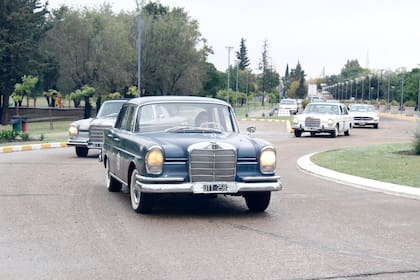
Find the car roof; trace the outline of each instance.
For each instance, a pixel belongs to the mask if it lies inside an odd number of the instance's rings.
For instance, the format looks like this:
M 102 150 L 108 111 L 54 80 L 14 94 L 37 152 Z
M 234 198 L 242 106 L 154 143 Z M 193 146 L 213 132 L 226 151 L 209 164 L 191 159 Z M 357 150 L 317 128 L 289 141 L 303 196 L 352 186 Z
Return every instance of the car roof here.
M 110 100 L 106 100 L 102 103 L 124 103 L 128 101 L 130 99 L 108 99 Z
M 129 103 L 139 105 L 147 104 L 151 103 L 172 102 L 190 102 L 205 103 L 209 103 L 230 106 L 229 104 L 222 100 L 211 98 L 195 96 L 145 96 L 147 97 L 142 97 L 134 98 L 129 101 Z

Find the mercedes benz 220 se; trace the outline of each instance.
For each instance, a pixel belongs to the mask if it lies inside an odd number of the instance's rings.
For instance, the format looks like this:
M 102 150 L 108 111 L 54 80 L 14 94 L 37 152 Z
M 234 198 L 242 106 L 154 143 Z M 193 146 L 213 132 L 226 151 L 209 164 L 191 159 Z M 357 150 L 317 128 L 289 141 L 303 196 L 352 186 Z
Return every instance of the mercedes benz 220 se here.
M 135 98 L 123 105 L 114 127 L 106 131 L 103 149 L 100 158 L 105 163 L 107 188 L 112 192 L 120 192 L 123 186 L 129 188 L 132 208 L 139 213 L 149 213 L 157 202 L 160 193 L 188 193 L 193 195 L 208 194 L 212 196 L 223 195 L 243 196 L 250 211 L 257 212 L 265 211 L 269 204 L 272 191 L 280 190 L 282 185 L 276 173 L 276 150 L 269 142 L 240 133 L 234 113 L 230 105 L 223 101 L 204 97 L 183 97 L 168 96 L 164 97 L 145 97 Z M 252 126 L 248 131 L 256 130 Z
M 353 120 L 344 104 L 338 103 L 318 102 L 316 103 L 309 103 L 305 108 L 302 114 L 296 115 L 293 119 L 292 128 L 296 137 L 301 137 L 303 132 L 309 132 L 311 136 L 321 133 L 328 133 L 333 138 L 337 137 L 342 132 L 345 136 L 349 136 L 353 124 Z

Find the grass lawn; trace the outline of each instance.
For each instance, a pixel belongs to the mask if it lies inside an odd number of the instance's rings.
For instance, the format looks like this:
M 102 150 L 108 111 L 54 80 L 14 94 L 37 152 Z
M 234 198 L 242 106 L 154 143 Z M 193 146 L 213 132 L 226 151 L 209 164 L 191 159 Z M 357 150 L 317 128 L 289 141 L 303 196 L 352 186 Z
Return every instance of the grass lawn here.
M 311 160 L 318 165 L 330 169 L 340 172 L 366 178 L 392 183 L 420 188 L 420 155 L 414 155 L 413 151 L 414 145 L 409 143 L 407 144 L 392 144 L 350 148 L 327 151 L 312 156 Z
M 4 146 L 24 144 L 42 143 L 49 142 L 60 142 L 68 140 L 68 131 L 67 133 L 69 127 L 70 121 L 53 121 L 51 126 L 50 122 L 31 122 L 27 123 L 27 129 L 26 133 L 28 133 L 31 141 L 20 142 L 16 142 L 0 143 L 0 146 Z M 12 125 L 0 125 L 0 130 L 12 130 Z

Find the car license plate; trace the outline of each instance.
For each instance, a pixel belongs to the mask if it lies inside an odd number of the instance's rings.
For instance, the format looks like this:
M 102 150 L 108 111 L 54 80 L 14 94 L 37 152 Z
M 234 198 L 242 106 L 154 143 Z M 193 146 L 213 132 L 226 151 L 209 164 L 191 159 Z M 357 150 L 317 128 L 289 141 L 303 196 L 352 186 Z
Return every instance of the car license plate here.
M 211 182 L 207 183 L 195 183 L 193 189 L 194 193 L 220 193 L 237 192 L 235 185 L 236 184 L 222 183 L 214 183 Z

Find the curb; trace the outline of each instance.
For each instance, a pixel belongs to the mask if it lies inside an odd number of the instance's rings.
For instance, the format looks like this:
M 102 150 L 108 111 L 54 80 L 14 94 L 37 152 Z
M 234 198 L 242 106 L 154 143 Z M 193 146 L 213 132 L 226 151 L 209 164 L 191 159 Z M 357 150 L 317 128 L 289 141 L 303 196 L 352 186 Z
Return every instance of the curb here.
M 359 177 L 338 172 L 318 166 L 310 160 L 311 156 L 318 153 L 311 153 L 313 154 L 305 155 L 298 159 L 297 164 L 300 169 L 309 174 L 320 178 L 339 183 L 349 186 L 361 189 L 383 193 L 398 196 L 420 200 L 420 189 L 413 187 L 383 182 L 365 178 Z
M 7 153 L 24 151 L 37 150 L 55 148 L 60 148 L 67 147 L 67 143 L 65 142 L 56 142 L 52 143 L 32 144 L 24 145 L 8 146 L 0 147 L 0 153 Z

